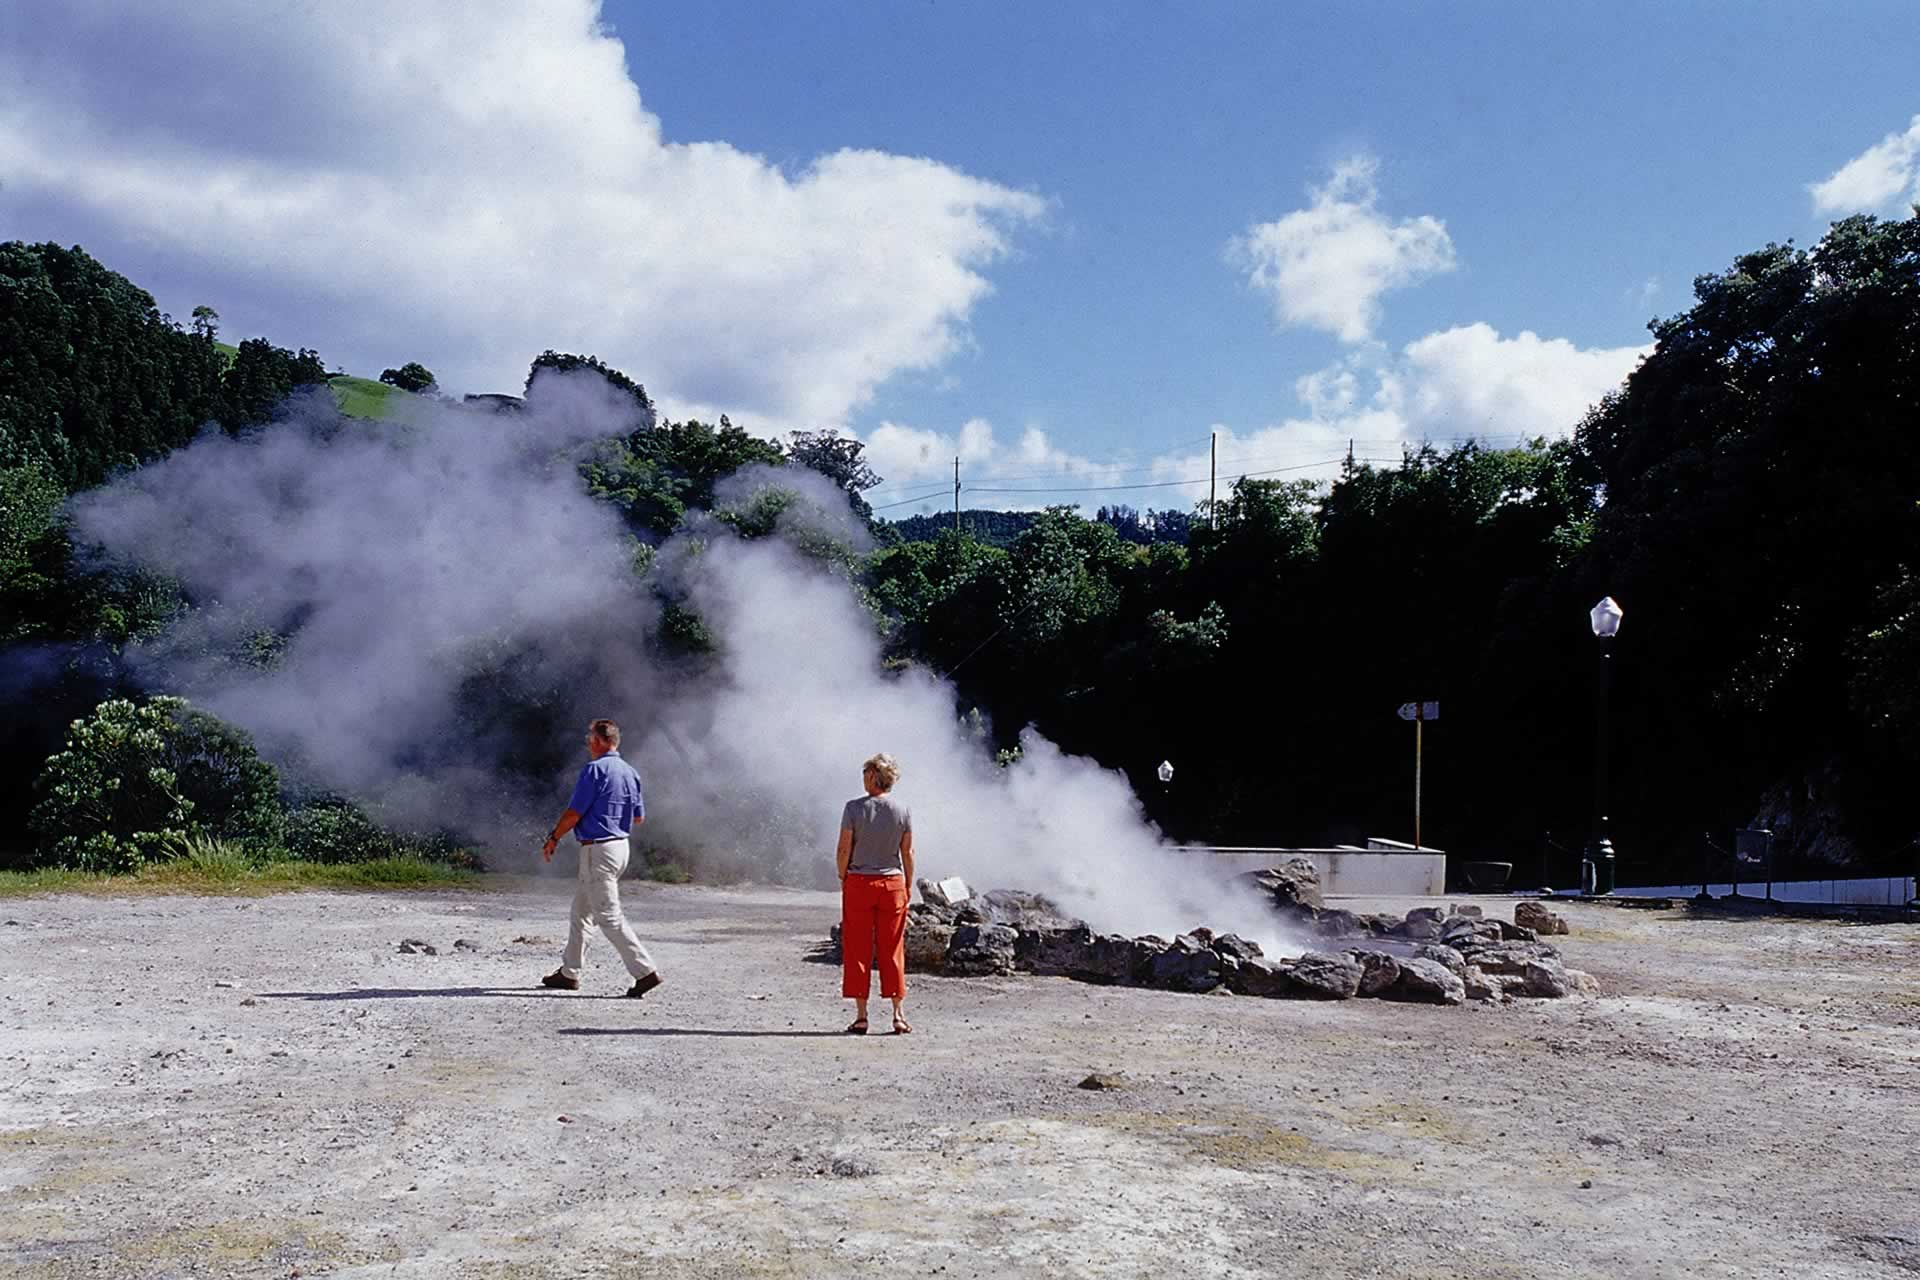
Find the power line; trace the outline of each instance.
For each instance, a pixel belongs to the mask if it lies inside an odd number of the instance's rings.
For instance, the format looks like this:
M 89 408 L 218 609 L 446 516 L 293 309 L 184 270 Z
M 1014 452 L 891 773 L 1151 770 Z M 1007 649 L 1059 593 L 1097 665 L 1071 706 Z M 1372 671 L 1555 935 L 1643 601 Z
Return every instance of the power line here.
M 871 507 L 872 510 L 877 512 L 926 500 L 930 498 L 942 496 L 949 491 L 944 485 L 942 488 L 931 490 L 918 496 L 886 504 Z
M 1104 492 L 1128 490 L 1154 489 L 1208 483 L 1210 477 L 1203 476 L 1189 479 L 1127 484 L 1068 487 L 1016 488 L 981 486 L 970 486 L 970 491 L 977 493 L 1033 493 L 1040 494 L 1086 492 Z M 1295 465 L 1255 471 L 1239 472 L 1236 478 L 1250 478 L 1306 470 L 1318 467 L 1338 464 L 1343 459 L 1336 457 Z

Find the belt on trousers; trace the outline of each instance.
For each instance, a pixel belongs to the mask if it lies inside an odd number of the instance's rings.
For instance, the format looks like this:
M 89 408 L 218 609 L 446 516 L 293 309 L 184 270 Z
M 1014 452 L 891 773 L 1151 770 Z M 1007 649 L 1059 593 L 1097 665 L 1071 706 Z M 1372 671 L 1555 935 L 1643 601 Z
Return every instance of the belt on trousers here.
M 592 845 L 612 842 L 630 839 L 629 835 L 618 836 L 594 839 L 582 839 L 577 842 L 582 845 Z

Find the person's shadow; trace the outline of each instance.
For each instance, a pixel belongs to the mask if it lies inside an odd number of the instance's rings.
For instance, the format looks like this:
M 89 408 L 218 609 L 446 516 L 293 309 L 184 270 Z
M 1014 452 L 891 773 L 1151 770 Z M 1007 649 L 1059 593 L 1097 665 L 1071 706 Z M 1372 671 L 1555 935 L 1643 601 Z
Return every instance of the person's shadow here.
M 830 1030 L 772 1030 L 663 1027 L 603 1028 L 591 1027 L 569 1027 L 558 1029 L 557 1034 L 564 1036 L 588 1037 L 611 1036 L 643 1036 L 749 1038 L 797 1038 L 840 1037 L 843 1033 Z
M 568 999 L 626 999 L 624 995 L 583 993 L 535 988 L 450 987 L 446 988 L 357 988 L 343 991 L 311 992 L 261 992 L 262 997 L 272 999 L 294 999 L 319 1002 L 448 997 Z

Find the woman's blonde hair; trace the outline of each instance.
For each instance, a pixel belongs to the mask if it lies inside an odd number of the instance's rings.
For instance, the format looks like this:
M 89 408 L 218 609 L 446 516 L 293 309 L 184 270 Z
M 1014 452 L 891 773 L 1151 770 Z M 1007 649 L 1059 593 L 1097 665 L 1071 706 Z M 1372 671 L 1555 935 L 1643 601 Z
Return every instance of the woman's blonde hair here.
M 899 766 L 891 755 L 883 752 L 870 757 L 863 765 L 863 774 L 873 773 L 883 790 L 891 790 L 900 776 Z

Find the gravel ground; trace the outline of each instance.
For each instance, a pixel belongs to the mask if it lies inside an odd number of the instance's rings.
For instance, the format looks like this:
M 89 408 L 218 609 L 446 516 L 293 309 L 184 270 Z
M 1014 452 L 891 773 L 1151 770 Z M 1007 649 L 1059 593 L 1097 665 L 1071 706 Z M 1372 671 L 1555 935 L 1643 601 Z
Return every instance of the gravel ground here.
M 503 879 L 493 890 L 396 895 L 300 894 L 261 899 L 48 897 L 0 904 L 0 1276 L 943 1276 L 1896 1277 L 1920 1270 L 1920 926 L 1721 920 L 1573 905 L 1567 960 L 1600 978 L 1601 997 L 1446 1009 L 1362 1001 L 1324 1004 L 1104 988 L 1058 979 L 916 979 L 912 1036 L 845 1037 L 835 969 L 801 960 L 838 912 L 823 893 L 632 886 L 628 906 L 669 981 L 645 1001 L 618 1000 L 626 976 L 597 937 L 581 993 L 545 993 L 534 984 L 556 964 L 570 882 Z M 1118 1090 L 1077 1088 L 1092 1070 L 1119 1075 Z M 427 939 L 441 955 L 398 954 L 403 938 Z

